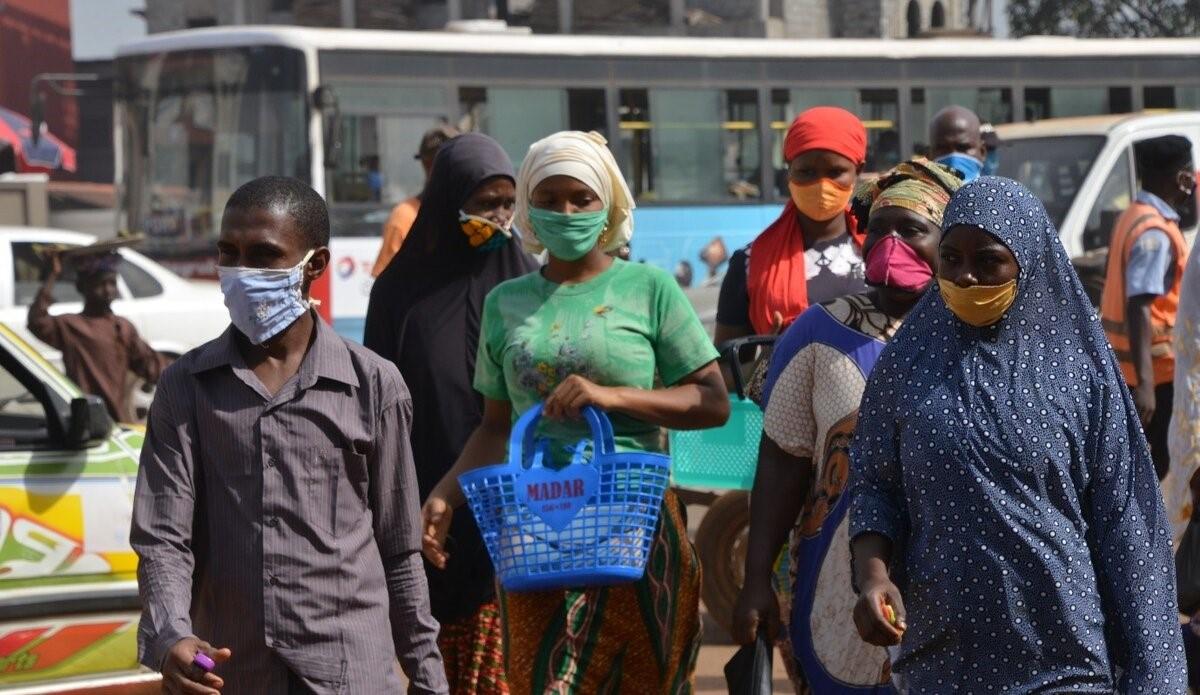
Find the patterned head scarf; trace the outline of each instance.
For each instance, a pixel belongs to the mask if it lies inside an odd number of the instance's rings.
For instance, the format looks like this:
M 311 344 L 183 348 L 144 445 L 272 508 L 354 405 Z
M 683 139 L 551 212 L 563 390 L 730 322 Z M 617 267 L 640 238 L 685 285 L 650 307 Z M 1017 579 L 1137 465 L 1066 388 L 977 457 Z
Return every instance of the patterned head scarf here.
M 861 228 L 865 227 L 870 212 L 883 207 L 900 207 L 911 211 L 940 227 L 946 207 L 952 195 L 963 185 L 963 181 L 950 168 L 921 157 L 916 157 L 902 163 L 878 178 L 860 185 L 852 201 L 852 208 L 855 212 Z
M 951 510 L 995 519 L 996 538 L 973 537 L 980 556 L 994 555 L 993 543 L 1011 543 L 1022 555 L 1045 540 L 1078 546 L 1079 555 L 1066 558 L 1051 549 L 1040 562 L 1055 579 L 1074 571 L 1074 598 L 1083 616 L 1103 615 L 1110 651 L 1122 655 L 1115 665 L 1144 679 L 1149 668 L 1142 655 L 1153 654 L 1165 664 L 1152 673 L 1164 674 L 1183 669 L 1175 603 L 1173 555 L 1158 483 L 1132 399 L 1096 314 L 1041 202 L 1023 184 L 987 175 L 961 187 L 944 212 L 943 231 L 962 225 L 981 229 L 1008 247 L 1020 265 L 1015 302 L 997 324 L 975 329 L 952 314 L 936 287 L 926 292 L 880 357 L 865 391 L 852 450 L 851 537 L 873 531 L 895 539 L 898 574 L 921 578 L 940 553 L 955 551 L 966 543 L 953 524 L 931 518 L 914 527 L 907 500 L 945 495 L 946 480 L 970 501 L 987 499 L 982 508 Z M 1068 628 L 1088 632 L 1092 616 L 1080 620 L 1064 615 L 1065 625 L 1046 620 L 1033 635 L 1051 645 L 1076 639 Z M 931 629 L 916 619 L 905 636 L 905 648 L 919 650 L 922 644 L 908 641 Z M 1014 591 L 1000 577 L 988 596 Z M 1038 621 L 1037 602 L 1017 612 Z M 909 604 L 910 615 L 918 617 L 922 599 Z M 1143 630 L 1152 621 L 1163 630 Z M 1003 606 L 1016 611 L 1011 597 Z M 1032 627 L 1028 620 L 1013 631 Z
M 561 131 L 532 144 L 517 175 L 515 225 L 522 233 L 522 240 L 527 251 L 536 255 L 545 249 L 533 233 L 529 217 L 530 199 L 533 190 L 544 180 L 552 176 L 563 175 L 577 179 L 596 192 L 609 212 L 607 227 L 600 237 L 599 246 L 606 252 L 612 252 L 629 243 L 633 232 L 632 212 L 635 207 L 633 197 L 604 137 L 597 132 Z

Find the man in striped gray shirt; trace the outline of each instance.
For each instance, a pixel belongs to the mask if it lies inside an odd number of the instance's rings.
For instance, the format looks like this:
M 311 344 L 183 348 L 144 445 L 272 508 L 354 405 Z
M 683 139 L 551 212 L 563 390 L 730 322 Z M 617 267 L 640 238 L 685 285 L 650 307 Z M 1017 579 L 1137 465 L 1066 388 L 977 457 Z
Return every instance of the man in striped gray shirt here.
M 308 288 L 328 267 L 329 214 L 321 197 L 297 179 L 267 176 L 240 187 L 226 205 L 218 246 L 220 279 L 233 324 L 221 337 L 186 354 L 164 373 L 151 409 L 136 491 L 131 543 L 139 556 L 139 584 L 144 608 L 138 635 L 141 663 L 163 672 L 163 691 L 175 693 L 389 693 L 402 689 L 393 662 L 398 657 L 415 693 L 446 693 L 447 688 L 420 558 L 419 499 L 409 440 L 412 413 L 409 393 L 395 366 L 336 334 L 317 317 L 308 300 Z M 199 652 L 217 664 L 211 673 L 196 663 Z

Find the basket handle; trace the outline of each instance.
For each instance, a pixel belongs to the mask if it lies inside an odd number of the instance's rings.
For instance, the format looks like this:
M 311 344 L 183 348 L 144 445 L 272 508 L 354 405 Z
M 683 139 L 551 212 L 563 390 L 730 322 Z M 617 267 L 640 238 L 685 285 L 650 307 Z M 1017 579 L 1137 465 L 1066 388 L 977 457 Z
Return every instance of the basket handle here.
M 730 370 L 734 383 L 735 393 L 742 399 L 746 399 L 745 386 L 739 357 L 742 348 L 749 346 L 763 347 L 772 345 L 777 342 L 779 336 L 773 335 L 750 335 L 724 342 L 718 348 L 721 360 L 725 361 Z
M 514 425 L 510 434 L 509 459 L 517 465 L 524 467 L 526 452 L 530 452 L 534 459 L 533 465 L 540 465 L 545 452 L 535 448 L 534 435 L 542 414 L 543 404 L 539 402 L 524 412 Z M 610 420 L 604 412 L 592 406 L 587 406 L 582 409 L 582 413 L 590 428 L 594 445 L 593 456 L 613 453 L 615 449 L 613 431 Z M 541 457 L 535 455 L 542 452 Z
M 592 406 L 586 406 L 581 410 L 591 429 L 595 448 L 594 455 L 611 454 L 615 452 L 614 434 L 609 417 L 601 410 Z

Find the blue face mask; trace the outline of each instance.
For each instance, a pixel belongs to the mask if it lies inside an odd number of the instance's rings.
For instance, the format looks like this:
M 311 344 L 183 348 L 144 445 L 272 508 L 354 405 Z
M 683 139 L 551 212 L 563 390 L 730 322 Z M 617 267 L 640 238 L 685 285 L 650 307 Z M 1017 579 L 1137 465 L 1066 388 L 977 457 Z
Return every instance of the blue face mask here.
M 969 183 L 977 179 L 981 175 L 984 163 L 972 156 L 956 152 L 941 157 L 935 160 L 938 163 L 942 164 L 958 171 L 962 176 L 965 183 Z
M 999 153 L 997 149 L 993 148 L 987 153 L 982 170 L 982 175 L 989 176 L 997 174 L 999 165 Z
M 311 303 L 302 296 L 304 268 L 315 252 L 311 250 L 297 266 L 285 269 L 267 269 L 217 266 L 219 281 L 233 325 L 255 345 L 260 345 L 279 334 L 309 310 Z

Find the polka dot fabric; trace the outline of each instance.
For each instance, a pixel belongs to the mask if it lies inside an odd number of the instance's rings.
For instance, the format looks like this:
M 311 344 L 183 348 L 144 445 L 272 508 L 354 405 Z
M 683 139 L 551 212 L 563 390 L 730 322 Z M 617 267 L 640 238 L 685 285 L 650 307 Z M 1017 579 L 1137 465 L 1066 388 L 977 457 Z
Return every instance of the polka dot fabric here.
M 1153 467 L 1131 400 L 1093 310 L 1041 203 L 1019 182 L 985 176 L 959 190 L 947 208 L 943 229 L 965 224 L 986 230 L 1010 248 L 1020 265 L 1017 297 L 1007 314 L 994 326 L 973 329 L 950 312 L 935 287 L 924 295 L 882 355 L 868 383 L 852 448 L 851 538 L 873 531 L 893 540 L 892 572 L 906 602 L 908 626 L 894 670 L 908 678 L 912 692 L 1059 692 L 1185 693 L 1185 670 L 1177 614 L 1170 537 Z

